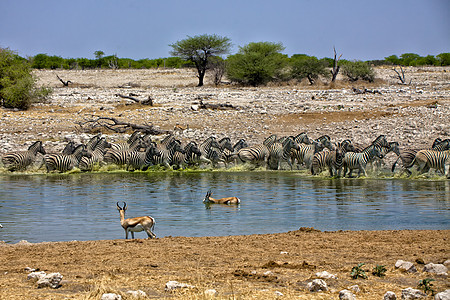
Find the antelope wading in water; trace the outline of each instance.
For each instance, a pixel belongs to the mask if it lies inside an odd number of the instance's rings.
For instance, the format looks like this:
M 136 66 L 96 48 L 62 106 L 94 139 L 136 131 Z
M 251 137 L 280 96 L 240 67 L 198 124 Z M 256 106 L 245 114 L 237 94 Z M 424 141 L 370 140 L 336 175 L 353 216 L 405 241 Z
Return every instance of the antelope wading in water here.
M 215 199 L 211 197 L 212 193 L 210 189 L 206 194 L 206 195 L 203 201 L 206 204 L 210 204 L 214 203 L 219 204 L 240 204 L 240 199 L 236 197 L 229 197 L 217 199 Z
M 149 216 L 145 216 L 125 219 L 125 212 L 127 208 L 127 203 L 123 202 L 124 204 L 122 208 L 117 201 L 117 208 L 120 214 L 121 225 L 125 229 L 126 239 L 128 239 L 128 232 L 131 232 L 132 239 L 134 239 L 134 232 L 138 232 L 145 231 L 149 238 L 156 238 L 156 236 L 153 232 L 155 224 L 155 220 Z

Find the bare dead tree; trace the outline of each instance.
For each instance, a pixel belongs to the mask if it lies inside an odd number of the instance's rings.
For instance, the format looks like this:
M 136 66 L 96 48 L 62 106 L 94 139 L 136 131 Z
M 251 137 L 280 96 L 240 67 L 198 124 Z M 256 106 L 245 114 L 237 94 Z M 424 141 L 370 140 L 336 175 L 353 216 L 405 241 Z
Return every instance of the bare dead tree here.
M 94 119 L 87 119 L 83 121 L 76 122 L 77 125 L 79 125 L 81 130 L 85 132 L 95 132 L 102 129 L 107 129 L 119 133 L 123 133 L 129 130 L 137 130 L 143 133 L 155 135 L 166 134 L 171 132 L 167 130 L 163 130 L 156 128 L 150 124 L 135 124 L 127 122 L 122 121 L 118 119 L 111 117 L 92 116 Z
M 108 62 L 109 67 L 112 69 L 118 69 L 118 62 L 117 55 L 113 55 L 111 59 Z
M 226 63 L 225 60 L 224 60 L 219 57 L 211 57 L 210 61 L 208 63 L 208 68 L 211 69 L 211 70 L 213 74 L 213 78 L 215 86 L 217 86 L 221 83 L 223 75 L 224 75 L 226 67 Z
M 56 74 L 56 75 L 60 82 L 61 80 L 62 84 L 66 87 L 68 87 L 69 83 L 73 83 L 69 80 L 67 81 L 65 81 L 62 79 Z
M 400 72 L 394 67 L 393 69 L 396 73 L 398 75 L 393 77 L 396 78 L 398 78 L 400 80 L 401 84 L 411 84 L 411 79 L 409 83 L 406 83 L 406 77 L 403 69 L 400 65 L 399 68 L 400 66 Z M 401 72 L 401 75 L 400 73 Z
M 339 61 L 342 56 L 342 53 L 337 59 L 337 54 L 335 48 L 336 47 L 333 47 L 334 51 L 334 54 L 333 67 L 331 71 L 332 76 L 332 80 L 330 81 L 334 82 L 339 72 L 340 68 L 340 66 L 338 64 Z
M 123 95 L 118 93 L 114 95 L 122 98 L 127 99 L 128 99 L 140 104 L 145 105 L 153 106 L 153 98 L 150 96 L 147 97 L 147 99 L 141 100 L 138 99 L 132 96 L 139 96 L 134 94 L 129 94 L 129 96 L 125 95 Z

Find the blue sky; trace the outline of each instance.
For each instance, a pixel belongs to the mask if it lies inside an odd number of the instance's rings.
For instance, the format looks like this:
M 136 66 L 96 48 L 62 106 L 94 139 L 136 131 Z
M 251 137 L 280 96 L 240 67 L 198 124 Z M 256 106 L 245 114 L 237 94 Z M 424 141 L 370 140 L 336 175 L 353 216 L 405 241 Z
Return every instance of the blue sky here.
M 216 34 L 229 37 L 233 44 L 232 54 L 237 52 L 239 46 L 261 41 L 280 42 L 286 47 L 283 53 L 290 55 L 300 53 L 321 57 L 333 57 L 333 47 L 347 59 L 381 59 L 393 54 L 398 55 L 411 52 L 424 56 L 429 54 L 436 55 L 443 52 L 450 52 L 450 0 L 296 0 L 280 0 L 276 1 L 262 0 L 230 0 L 226 1 L 204 0 L 89 0 L 66 1 L 62 0 L 0 0 L 0 47 L 6 47 L 18 52 L 20 56 L 32 56 L 42 53 L 70 58 L 94 58 L 95 50 L 101 50 L 107 55 L 115 54 L 132 59 L 170 57 L 170 44 L 187 37 L 203 34 Z

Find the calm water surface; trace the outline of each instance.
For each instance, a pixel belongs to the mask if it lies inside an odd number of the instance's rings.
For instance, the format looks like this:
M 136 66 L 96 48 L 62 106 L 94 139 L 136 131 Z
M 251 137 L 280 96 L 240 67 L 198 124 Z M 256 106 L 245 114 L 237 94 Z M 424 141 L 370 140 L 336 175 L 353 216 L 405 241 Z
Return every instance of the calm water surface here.
M 125 234 L 121 227 L 116 202 L 126 201 L 128 205 L 127 217 L 150 215 L 156 219 L 155 233 L 158 237 L 169 236 L 210 236 L 284 232 L 302 227 L 314 227 L 321 230 L 372 230 L 395 229 L 450 229 L 450 180 L 430 181 L 387 179 L 327 179 L 305 178 L 289 172 L 220 172 L 186 173 L 171 172 L 167 173 L 96 173 L 92 174 L 0 176 L 0 222 L 4 228 L 0 229 L 0 239 L 10 243 L 25 240 L 32 242 L 109 239 L 124 238 Z M 242 202 L 239 206 L 216 205 L 206 206 L 201 201 L 208 189 L 213 189 L 213 197 L 238 196 Z M 147 235 L 142 232 L 135 235 L 143 239 Z

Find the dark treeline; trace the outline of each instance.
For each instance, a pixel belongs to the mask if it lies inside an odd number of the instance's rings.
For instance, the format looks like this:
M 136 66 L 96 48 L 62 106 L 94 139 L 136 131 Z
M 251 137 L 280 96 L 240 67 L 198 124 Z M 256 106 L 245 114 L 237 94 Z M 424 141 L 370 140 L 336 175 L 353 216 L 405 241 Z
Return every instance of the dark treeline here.
M 99 56 L 95 59 L 81 58 L 63 58 L 59 56 L 50 56 L 46 54 L 38 54 L 27 59 L 31 64 L 32 68 L 39 69 L 106 69 L 145 69 L 165 67 L 166 68 L 173 68 L 190 67 L 194 65 L 190 62 L 177 57 L 173 57 L 152 59 L 145 58 L 145 59 L 134 60 L 129 58 L 120 58 L 115 55 L 105 56 Z M 429 55 L 423 57 L 417 54 L 411 53 L 406 53 L 399 56 L 393 55 L 380 60 L 370 60 L 365 62 L 375 66 L 386 65 L 415 66 L 450 66 L 450 53 L 442 53 L 435 56 Z M 333 58 L 323 58 L 319 60 L 331 68 L 333 64 Z M 294 54 L 288 60 L 293 60 L 302 57 L 316 57 L 303 54 Z M 340 61 L 345 63 L 345 59 Z

